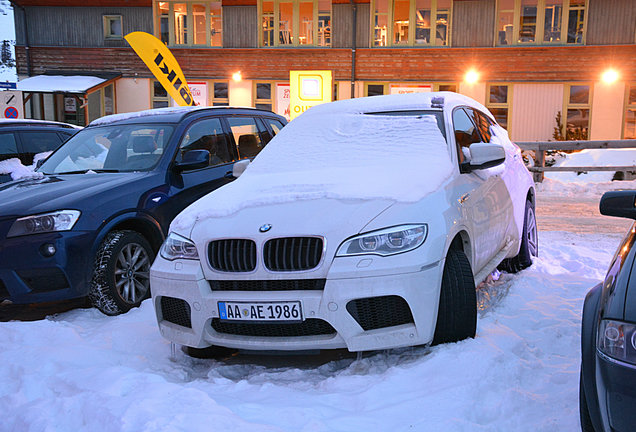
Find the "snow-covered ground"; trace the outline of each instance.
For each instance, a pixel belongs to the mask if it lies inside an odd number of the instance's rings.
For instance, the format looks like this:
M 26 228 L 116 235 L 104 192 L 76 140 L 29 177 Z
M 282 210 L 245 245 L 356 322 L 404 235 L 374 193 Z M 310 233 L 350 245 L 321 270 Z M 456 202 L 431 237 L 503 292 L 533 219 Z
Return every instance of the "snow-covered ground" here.
M 0 430 L 17 431 L 354 431 L 578 431 L 578 394 L 580 314 L 585 293 L 602 278 L 622 234 L 574 234 L 557 231 L 540 231 L 540 257 L 533 266 L 517 275 L 505 275 L 497 282 L 480 290 L 481 311 L 476 339 L 430 348 L 415 348 L 365 354 L 361 360 L 343 351 L 326 355 L 277 358 L 241 355 L 222 359 L 196 360 L 178 350 L 172 355 L 170 344 L 158 334 L 153 309 L 149 302 L 123 316 L 107 317 L 93 309 L 79 309 L 39 321 L 0 323 L 0 410 L 3 414 Z

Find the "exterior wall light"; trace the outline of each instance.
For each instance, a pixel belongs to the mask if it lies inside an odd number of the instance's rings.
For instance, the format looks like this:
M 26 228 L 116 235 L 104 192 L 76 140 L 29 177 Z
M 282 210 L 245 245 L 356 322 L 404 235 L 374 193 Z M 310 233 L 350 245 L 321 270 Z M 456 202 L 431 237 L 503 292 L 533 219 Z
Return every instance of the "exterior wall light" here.
M 235 82 L 241 82 L 242 80 L 242 75 L 240 71 L 236 71 L 238 72 L 233 73 L 232 78 Z
M 615 83 L 618 79 L 619 75 L 617 71 L 613 69 L 607 69 L 602 75 L 602 81 L 606 84 L 611 84 Z
M 464 79 L 467 84 L 474 84 L 478 82 L 479 80 L 479 74 L 476 70 L 472 69 L 466 73 Z

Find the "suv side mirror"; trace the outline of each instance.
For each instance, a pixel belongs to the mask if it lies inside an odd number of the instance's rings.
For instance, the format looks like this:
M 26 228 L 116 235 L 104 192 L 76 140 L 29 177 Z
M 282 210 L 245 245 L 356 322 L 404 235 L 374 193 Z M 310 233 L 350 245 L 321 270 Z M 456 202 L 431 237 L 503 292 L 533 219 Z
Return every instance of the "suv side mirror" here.
M 470 161 L 462 163 L 461 168 L 461 173 L 468 173 L 475 170 L 487 169 L 502 164 L 505 160 L 506 155 L 504 149 L 500 144 L 485 143 L 482 142 L 478 143 L 474 143 L 469 146 L 470 156 L 471 156 Z
M 210 163 L 210 152 L 207 150 L 190 150 L 184 154 L 181 161 L 176 162 L 175 167 L 177 171 L 182 172 L 180 171 L 194 170 L 203 168 L 207 167 Z
M 632 190 L 623 190 L 619 191 L 611 191 L 604 193 L 600 201 L 599 208 L 601 214 L 603 215 L 636 219 L 636 191 Z
M 233 169 L 232 173 L 233 177 L 237 178 L 241 175 L 243 174 L 247 167 L 250 163 L 250 159 L 245 159 L 237 162 L 233 165 Z

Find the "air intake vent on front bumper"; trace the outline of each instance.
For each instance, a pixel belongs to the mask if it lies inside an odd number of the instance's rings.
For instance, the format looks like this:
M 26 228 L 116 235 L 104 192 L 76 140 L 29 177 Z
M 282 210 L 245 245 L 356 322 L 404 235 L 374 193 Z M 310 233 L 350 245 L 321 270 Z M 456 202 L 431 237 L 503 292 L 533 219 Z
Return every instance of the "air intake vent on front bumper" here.
M 11 296 L 10 295 L 7 288 L 2 280 L 0 280 L 0 301 L 7 299 Z
M 16 271 L 17 274 L 32 291 L 37 292 L 43 292 L 59 290 L 69 287 L 69 284 L 63 272 L 59 268 L 54 267 L 50 268 L 36 268 Z
M 185 300 L 170 297 L 162 296 L 160 301 L 161 305 L 161 313 L 164 320 L 187 328 L 192 328 L 191 319 L 191 311 L 190 306 Z
M 351 315 L 365 331 L 399 325 L 409 323 L 413 323 L 413 318 L 409 307 L 407 303 L 402 297 L 393 295 L 386 296 L 356 299 L 348 302 L 346 308 Z
M 313 269 L 318 266 L 322 257 L 323 246 L 323 242 L 321 238 L 313 237 L 290 237 L 273 239 L 266 242 L 264 248 L 264 261 L 265 265 L 269 270 L 276 271 L 300 271 Z
M 226 334 L 246 336 L 267 337 L 296 337 L 309 336 L 328 335 L 335 334 L 336 330 L 326 321 L 318 319 L 308 319 L 300 323 L 254 323 L 226 322 L 216 318 L 212 319 L 212 327 L 216 332 Z
M 211 290 L 216 291 L 280 291 L 303 290 L 324 290 L 326 279 L 294 279 L 292 280 L 226 280 L 208 281 L 210 285 Z
M 218 240 L 210 242 L 208 246 L 208 252 L 209 262 L 212 268 L 219 271 L 228 272 L 250 272 L 255 270 L 257 261 L 256 246 L 255 241 L 244 239 L 226 239 L 224 240 Z

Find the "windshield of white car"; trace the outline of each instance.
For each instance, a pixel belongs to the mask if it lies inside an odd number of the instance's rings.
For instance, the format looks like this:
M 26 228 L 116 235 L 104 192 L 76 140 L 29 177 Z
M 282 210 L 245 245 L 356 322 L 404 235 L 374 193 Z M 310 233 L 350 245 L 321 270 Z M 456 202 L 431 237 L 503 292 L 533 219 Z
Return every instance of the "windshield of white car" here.
M 444 123 L 443 112 L 436 110 L 403 110 L 399 111 L 393 111 L 371 112 L 365 113 L 368 115 L 397 116 L 405 116 L 414 117 L 431 116 L 435 117 L 439 129 L 445 139 L 447 138 Z
M 101 127 L 90 127 L 82 130 L 67 141 L 40 166 L 37 171 L 47 174 L 81 174 L 91 172 L 117 172 L 148 171 L 156 165 L 161 157 L 174 129 L 173 125 L 155 124 L 135 124 L 131 125 L 112 125 Z

